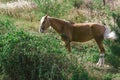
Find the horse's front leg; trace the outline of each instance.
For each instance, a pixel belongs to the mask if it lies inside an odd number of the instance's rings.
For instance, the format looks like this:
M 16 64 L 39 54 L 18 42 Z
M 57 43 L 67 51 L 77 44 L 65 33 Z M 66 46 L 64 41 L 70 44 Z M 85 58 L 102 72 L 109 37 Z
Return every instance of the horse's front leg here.
M 65 47 L 69 50 L 67 51 L 71 52 L 71 48 L 70 41 L 65 41 Z
M 62 33 L 64 34 L 61 34 L 61 37 L 64 42 L 65 42 L 65 46 L 69 52 L 71 52 L 71 48 L 70 41 L 71 43 L 70 39 L 71 38 L 66 35 L 67 34 Z

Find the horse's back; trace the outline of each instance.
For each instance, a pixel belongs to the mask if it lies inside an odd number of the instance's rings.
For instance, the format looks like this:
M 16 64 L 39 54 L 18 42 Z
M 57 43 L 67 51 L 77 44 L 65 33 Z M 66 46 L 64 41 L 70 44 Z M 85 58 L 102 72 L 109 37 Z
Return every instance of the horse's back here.
M 72 37 L 73 41 L 84 42 L 89 40 L 93 38 L 92 32 L 91 28 L 89 24 L 79 23 L 75 24 L 74 23 L 72 30 Z
M 75 25 L 74 28 L 75 29 L 79 29 L 79 32 L 81 30 L 85 32 L 88 31 L 89 33 L 91 29 L 93 35 L 101 35 L 102 34 L 103 35 L 105 31 L 105 29 L 104 25 L 97 23 L 79 23 Z
M 104 31 L 105 29 L 103 25 L 95 23 L 77 23 L 79 24 L 74 24 L 73 29 L 72 27 L 73 31 L 72 29 L 72 35 L 73 41 L 75 41 L 84 42 L 92 39 L 96 37 L 103 36 L 104 35 Z

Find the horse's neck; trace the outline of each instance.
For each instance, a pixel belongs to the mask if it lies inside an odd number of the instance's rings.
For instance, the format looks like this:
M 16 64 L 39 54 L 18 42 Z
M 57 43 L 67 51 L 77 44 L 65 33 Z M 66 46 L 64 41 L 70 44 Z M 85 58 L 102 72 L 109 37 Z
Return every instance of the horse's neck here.
M 53 29 L 55 29 L 60 35 L 62 32 L 62 30 L 65 23 L 64 21 L 54 18 L 49 18 L 51 27 L 53 27 Z

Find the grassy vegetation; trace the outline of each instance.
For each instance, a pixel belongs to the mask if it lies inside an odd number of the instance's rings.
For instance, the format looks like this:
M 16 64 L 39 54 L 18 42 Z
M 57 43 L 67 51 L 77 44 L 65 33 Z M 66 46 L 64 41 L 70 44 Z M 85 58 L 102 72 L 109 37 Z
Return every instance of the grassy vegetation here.
M 38 33 L 39 20 L 46 14 L 56 17 L 74 21 L 74 22 L 97 21 L 99 20 L 102 24 L 103 23 L 110 25 L 117 33 L 119 36 L 119 25 L 120 21 L 119 8 L 113 11 L 111 11 L 109 6 L 107 5 L 103 7 L 101 2 L 97 0 L 93 0 L 93 4 L 89 4 L 89 5 L 82 0 L 78 1 L 74 0 L 35 0 L 38 6 L 38 8 L 29 10 L 25 9 L 15 10 L 9 10 L 7 11 L 2 9 L 0 13 L 0 80 L 119 80 L 120 78 L 120 64 L 119 48 L 120 40 L 112 41 L 106 40 L 104 41 L 106 52 L 106 63 L 104 63 L 109 65 L 109 67 L 108 68 L 106 64 L 105 67 L 101 68 L 96 67 L 95 64 L 98 60 L 99 56 L 99 51 L 97 46 L 94 40 L 84 43 L 72 43 L 72 53 L 69 54 L 65 48 L 64 45 L 59 36 L 54 30 L 50 30 L 46 33 L 44 34 Z M 90 14 L 85 10 L 88 10 L 89 12 L 88 5 L 92 11 Z
M 61 45 L 60 47 L 60 43 L 61 41 L 55 38 L 56 37 L 50 34 L 48 35 L 40 35 L 40 36 L 37 34 L 31 34 L 27 32 L 20 30 L 16 29 L 7 19 L 7 22 L 1 21 L 1 26 L 0 28 L 6 32 L 4 32 L 1 33 L 0 38 L 1 42 L 0 43 L 0 59 L 1 67 L 0 67 L 2 75 L 1 79 L 6 80 L 10 79 L 11 80 L 35 80 L 33 79 L 40 80 L 49 80 L 47 79 L 56 80 L 77 80 L 81 79 L 85 80 L 89 78 L 89 80 L 93 79 L 90 77 L 85 69 L 79 65 L 78 66 L 77 58 L 73 56 L 69 56 L 66 54 L 67 52 L 63 46 Z M 12 28 L 12 30 L 10 29 L 8 28 Z M 4 29 L 2 28 L 3 26 L 4 28 Z M 52 36 L 53 38 L 50 37 Z

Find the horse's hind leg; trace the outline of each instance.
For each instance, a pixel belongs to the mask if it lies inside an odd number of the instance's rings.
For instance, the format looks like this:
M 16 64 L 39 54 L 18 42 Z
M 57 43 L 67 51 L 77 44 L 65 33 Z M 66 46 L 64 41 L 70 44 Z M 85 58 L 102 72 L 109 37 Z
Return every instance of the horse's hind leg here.
M 100 54 L 99 61 L 98 60 L 97 66 L 103 66 L 104 65 L 104 61 L 105 49 L 104 49 L 102 41 L 103 41 L 103 37 L 102 39 L 95 39 L 95 40 L 97 43 L 100 50 Z

